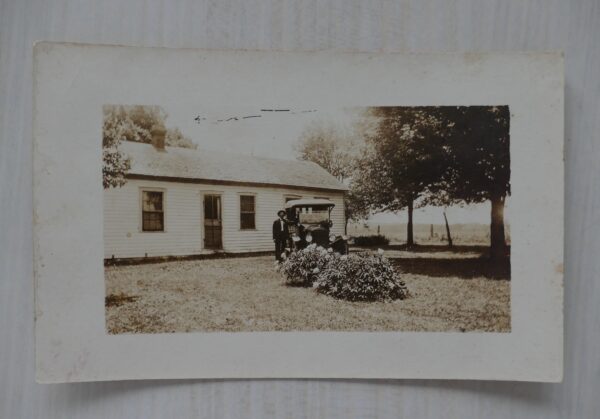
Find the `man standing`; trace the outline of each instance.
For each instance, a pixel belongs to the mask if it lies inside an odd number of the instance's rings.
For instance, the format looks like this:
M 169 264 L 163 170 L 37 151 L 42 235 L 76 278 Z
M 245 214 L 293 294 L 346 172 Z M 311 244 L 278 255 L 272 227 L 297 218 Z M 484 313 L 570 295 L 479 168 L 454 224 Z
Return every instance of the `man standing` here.
M 277 214 L 279 218 L 273 222 L 273 239 L 275 243 L 275 252 L 276 260 L 280 262 L 282 261 L 282 253 L 284 253 L 289 237 L 289 231 L 287 222 L 285 219 L 286 214 L 284 210 L 279 210 Z

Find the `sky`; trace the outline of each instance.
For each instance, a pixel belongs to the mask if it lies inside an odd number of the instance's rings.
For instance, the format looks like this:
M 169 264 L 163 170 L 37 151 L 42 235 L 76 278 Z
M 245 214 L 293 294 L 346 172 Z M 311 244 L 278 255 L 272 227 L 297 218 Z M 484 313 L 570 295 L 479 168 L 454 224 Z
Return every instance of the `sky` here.
M 186 105 L 175 102 L 161 105 L 168 115 L 166 122 L 168 128 L 178 128 L 202 149 L 234 152 L 244 154 L 293 160 L 297 158 L 294 145 L 308 127 L 321 123 L 334 124 L 341 129 L 350 131 L 358 119 L 363 116 L 359 108 L 341 108 L 325 109 L 316 107 L 312 108 L 298 108 L 276 107 L 287 111 L 267 111 L 274 106 L 253 107 L 231 106 L 225 108 L 205 107 L 199 106 L 193 109 Z M 444 224 L 443 211 L 445 210 L 450 224 L 476 223 L 488 224 L 490 220 L 490 203 L 461 206 L 454 206 L 447 208 L 427 207 L 414 210 L 414 223 Z M 396 214 L 388 213 L 375 214 L 370 218 L 370 222 L 383 223 L 404 223 L 407 219 L 406 210 Z M 510 220 L 509 199 L 505 211 L 506 221 Z
M 350 126 L 358 117 L 356 110 L 303 108 L 299 109 L 289 108 L 275 108 L 279 109 L 289 109 L 289 111 L 260 111 L 264 109 L 274 109 L 271 107 L 230 107 L 226 109 L 202 109 L 186 110 L 176 113 L 164 108 L 169 115 L 167 119 L 167 127 L 178 127 L 188 136 L 203 149 L 210 149 L 235 152 L 259 156 L 296 160 L 293 146 L 306 128 L 321 121 L 333 122 L 341 127 Z

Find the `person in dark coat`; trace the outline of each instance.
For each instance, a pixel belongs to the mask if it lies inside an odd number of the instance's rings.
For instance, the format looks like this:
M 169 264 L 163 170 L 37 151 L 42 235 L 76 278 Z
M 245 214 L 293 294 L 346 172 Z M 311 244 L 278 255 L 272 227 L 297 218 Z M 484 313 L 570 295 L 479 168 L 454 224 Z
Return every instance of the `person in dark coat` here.
M 275 244 L 275 256 L 277 261 L 281 262 L 283 258 L 281 256 L 284 252 L 289 239 L 289 230 L 287 221 L 285 218 L 286 214 L 284 210 L 280 210 L 277 214 L 279 218 L 273 222 L 273 240 Z

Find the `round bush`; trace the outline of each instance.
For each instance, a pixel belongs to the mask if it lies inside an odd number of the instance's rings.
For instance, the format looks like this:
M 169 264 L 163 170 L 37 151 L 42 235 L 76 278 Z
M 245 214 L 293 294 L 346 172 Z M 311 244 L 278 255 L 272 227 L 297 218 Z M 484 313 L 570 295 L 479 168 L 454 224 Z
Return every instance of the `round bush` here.
M 319 273 L 323 270 L 334 254 L 331 249 L 326 249 L 313 243 L 305 248 L 289 254 L 291 255 L 279 265 L 279 269 L 286 277 L 286 283 L 293 285 L 310 287 L 317 280 Z
M 341 299 L 353 301 L 388 301 L 406 298 L 408 291 L 405 284 L 386 258 L 381 254 L 373 255 L 366 253 L 346 255 L 336 255 L 330 259 L 324 268 L 320 271 L 314 286 L 317 291 Z
M 347 255 L 341 255 L 331 250 L 312 244 L 307 247 L 292 254 L 277 267 L 285 276 L 287 285 L 304 286 L 312 286 L 318 292 L 342 299 L 353 301 L 388 301 L 407 298 L 408 291 L 403 281 L 380 249 L 376 255 L 366 252 Z

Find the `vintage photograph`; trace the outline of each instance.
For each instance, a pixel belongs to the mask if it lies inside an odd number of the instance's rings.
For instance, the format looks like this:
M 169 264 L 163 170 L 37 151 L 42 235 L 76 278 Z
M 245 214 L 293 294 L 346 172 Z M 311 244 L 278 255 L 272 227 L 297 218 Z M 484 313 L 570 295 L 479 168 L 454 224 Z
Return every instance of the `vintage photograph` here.
M 511 193 L 510 110 L 504 103 L 481 106 L 404 106 L 312 108 L 248 106 L 195 109 L 174 105 L 105 104 L 102 108 L 102 144 L 103 224 L 106 332 L 112 334 L 198 332 L 307 331 L 511 332 L 510 197 Z
M 141 379 L 222 378 L 396 378 L 561 381 L 563 352 L 563 55 L 554 53 L 433 54 L 195 50 L 39 43 L 35 49 L 34 194 L 36 377 L 41 382 Z

